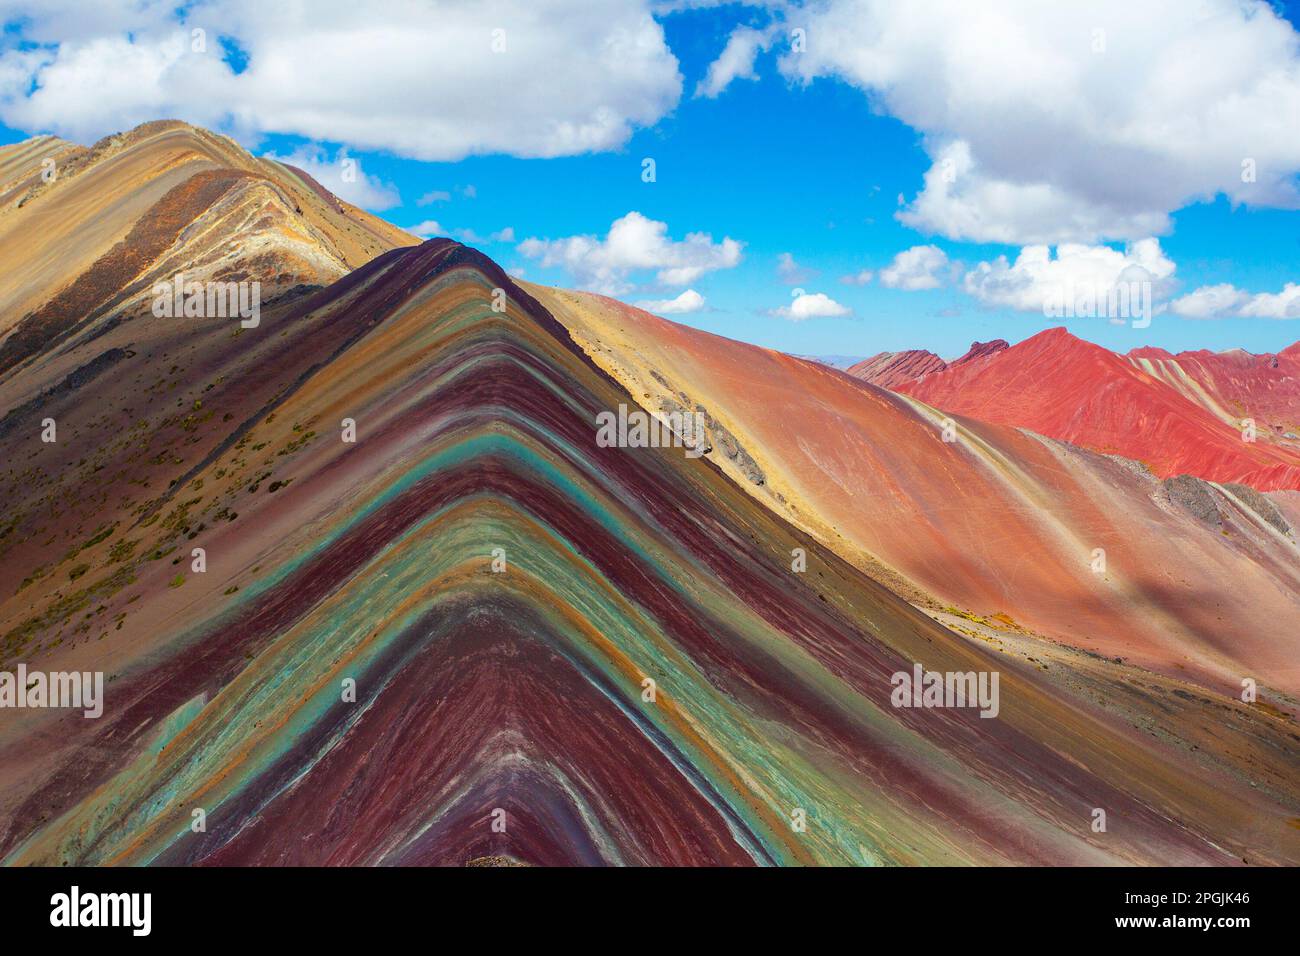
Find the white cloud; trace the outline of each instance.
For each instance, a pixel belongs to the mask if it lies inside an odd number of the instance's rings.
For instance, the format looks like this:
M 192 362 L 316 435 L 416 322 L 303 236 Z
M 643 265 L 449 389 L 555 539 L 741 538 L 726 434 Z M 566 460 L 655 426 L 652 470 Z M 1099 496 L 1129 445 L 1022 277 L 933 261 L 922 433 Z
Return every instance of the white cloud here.
M 728 237 L 716 244 L 708 233 L 690 233 L 680 242 L 667 237 L 667 224 L 650 219 L 633 210 L 614 222 L 604 240 L 590 234 L 557 239 L 528 238 L 519 245 L 519 251 L 528 258 L 539 259 L 543 267 L 564 267 L 582 287 L 613 295 L 625 293 L 633 287 L 627 278 L 635 272 L 655 269 L 657 282 L 668 286 L 686 286 L 708 272 L 735 267 L 742 259 L 742 243 Z
M 449 235 L 449 231 L 438 222 L 434 220 L 427 220 L 412 226 L 406 227 L 406 231 L 422 239 L 427 239 L 436 236 L 445 236 Z
M 985 304 L 1025 311 L 1048 311 L 1081 301 L 1099 303 L 1122 283 L 1149 282 L 1152 300 L 1165 297 L 1177 266 L 1162 252 L 1158 239 L 1148 238 L 1127 245 L 1122 252 L 1107 246 L 1064 244 L 1057 248 L 1055 258 L 1047 246 L 1024 247 L 1012 264 L 1003 255 L 991 262 L 982 262 L 964 275 L 963 289 Z
M 789 306 L 781 307 L 773 311 L 774 315 L 794 321 L 801 321 L 813 318 L 826 317 L 839 317 L 851 314 L 851 310 L 822 293 L 805 293 L 797 289 L 795 297 Z
M 359 159 L 349 157 L 346 149 L 340 149 L 332 160 L 320 146 L 300 146 L 287 156 L 281 156 L 271 152 L 266 153 L 261 157 L 300 168 L 331 192 L 345 201 L 370 210 L 385 210 L 401 204 L 401 199 L 397 189 L 392 184 L 381 182 L 366 175 Z
M 771 29 L 759 30 L 748 27 L 739 27 L 731 33 L 724 48 L 716 60 L 711 63 L 705 76 L 698 85 L 695 92 L 696 97 L 716 98 L 735 79 L 757 79 L 754 69 L 755 58 L 760 50 L 766 51 L 771 44 L 773 33 Z
M 1053 244 L 1077 237 L 1088 242 L 1104 236 L 1148 236 L 1167 232 L 1170 219 L 1163 211 L 1126 213 L 1112 206 L 1068 194 L 1054 186 L 1042 183 L 1020 182 L 987 174 L 977 168 L 968 143 L 957 141 L 939 149 L 932 167 L 923 175 L 925 186 L 910 206 L 905 206 L 895 218 L 916 230 L 941 234 L 951 239 L 1012 244 Z
M 638 307 L 651 312 L 665 315 L 672 314 L 686 314 L 701 311 L 705 305 L 705 297 L 692 289 L 687 289 L 675 298 L 667 300 L 652 300 L 637 302 Z
M 842 284 L 849 285 L 864 286 L 870 283 L 874 277 L 874 273 L 870 270 L 864 269 L 856 273 L 841 276 L 839 280 Z
M 422 207 L 437 202 L 444 202 L 449 201 L 451 197 L 449 192 L 445 191 L 436 190 L 423 194 L 417 201 L 417 205 Z
M 1260 293 L 1253 295 L 1249 301 L 1240 308 L 1241 317 L 1250 317 L 1274 319 L 1289 319 L 1300 318 L 1300 285 L 1288 282 L 1280 293 Z
M 1288 282 L 1280 293 L 1250 293 L 1227 283 L 1202 287 L 1170 303 L 1170 310 L 1184 318 L 1201 319 L 1232 317 L 1278 319 L 1300 319 L 1300 284 Z
M 1237 313 L 1237 309 L 1250 298 L 1249 294 L 1227 283 L 1200 287 L 1170 303 L 1170 311 L 1185 318 L 1198 319 L 1214 318 Z
M 0 120 L 19 129 L 47 130 L 84 143 L 150 119 L 172 116 L 231 133 L 248 142 L 273 131 L 427 160 L 457 160 L 467 155 L 498 152 L 531 157 L 561 156 L 621 147 L 636 128 L 653 124 L 678 103 L 682 77 L 646 0 L 609 0 L 540 4 L 527 0 L 472 4 L 443 0 L 365 5 L 346 0 L 315 0 L 310 4 L 269 4 L 259 0 L 201 0 L 176 12 L 178 4 L 113 2 L 93 11 L 87 3 L 41 2 L 0 4 L 3 20 L 18 25 L 10 40 L 38 40 L 55 44 L 35 51 L 11 49 L 0 54 Z M 248 58 L 240 73 L 224 62 L 220 38 L 229 38 Z M 193 50 L 192 28 L 206 29 L 205 50 Z M 493 52 L 493 39 L 504 39 L 504 52 Z
M 890 266 L 879 270 L 880 283 L 885 287 L 907 291 L 917 291 L 937 288 L 942 282 L 949 262 L 946 254 L 935 245 L 918 245 L 897 254 Z
M 783 252 L 778 257 L 777 273 L 779 278 L 788 285 L 796 285 L 807 281 L 816 275 L 816 271 L 804 267 L 798 263 L 790 252 Z
M 1300 114 L 1300 41 L 1291 25 L 1264 3 L 1251 0 L 1096 0 L 1087 4 L 1013 0 L 992 4 L 953 0 L 828 0 L 787 15 L 807 30 L 806 52 L 783 54 L 779 65 L 786 75 L 804 82 L 835 76 L 868 92 L 874 105 L 920 131 L 933 164 L 921 192 L 899 216 L 907 225 L 958 239 L 1027 245 L 1138 239 L 1167 232 L 1171 210 L 1222 193 L 1242 203 L 1293 208 L 1300 202 L 1294 178 L 1300 167 L 1300 141 L 1293 118 Z M 1243 175 L 1244 161 L 1253 160 L 1256 182 Z

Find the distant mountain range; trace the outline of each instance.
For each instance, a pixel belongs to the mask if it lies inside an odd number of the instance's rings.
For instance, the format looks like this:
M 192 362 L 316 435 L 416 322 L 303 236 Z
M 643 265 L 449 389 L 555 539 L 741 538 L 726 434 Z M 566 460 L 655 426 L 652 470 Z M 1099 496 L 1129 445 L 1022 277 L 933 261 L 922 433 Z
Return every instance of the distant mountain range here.
M 1004 340 L 974 344 L 966 355 L 949 363 L 926 351 L 883 353 L 847 369 L 855 377 L 913 396 L 950 413 L 1024 428 L 1089 448 L 1142 461 L 1160 478 L 1186 474 L 1214 481 L 1239 482 L 1261 490 L 1300 489 L 1300 342 L 1277 354 L 1253 355 L 1242 350 L 1172 353 L 1149 347 L 1118 355 L 1055 327 L 1009 347 Z

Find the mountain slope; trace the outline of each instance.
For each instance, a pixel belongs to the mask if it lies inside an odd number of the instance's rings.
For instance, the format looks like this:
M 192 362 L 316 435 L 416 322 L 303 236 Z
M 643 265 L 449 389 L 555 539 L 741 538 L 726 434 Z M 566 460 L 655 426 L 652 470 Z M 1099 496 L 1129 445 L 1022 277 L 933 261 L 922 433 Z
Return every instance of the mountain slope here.
M 1300 489 L 1300 440 L 1293 425 L 1300 405 L 1300 365 L 1290 358 L 1187 355 L 1176 358 L 1147 349 L 1123 356 L 1072 336 L 1063 327 L 1044 331 L 1010 348 L 970 361 L 961 361 L 894 388 L 952 414 L 1024 428 L 1098 451 L 1142 461 L 1160 477 L 1187 474 L 1213 481 L 1243 483 L 1259 490 Z M 1254 440 L 1243 440 L 1244 419 L 1257 420 Z
M 901 352 L 884 352 L 846 368 L 848 374 L 879 387 L 894 389 L 933 373 L 989 356 L 1008 348 L 1008 342 L 998 339 L 986 343 L 974 342 L 966 354 L 948 363 L 927 350 L 909 350 Z
M 934 371 L 942 370 L 947 364 L 935 354 L 925 350 L 909 350 L 900 352 L 883 352 L 848 367 L 846 373 L 884 388 L 891 388 L 913 380 Z
M 1032 661 L 940 626 L 754 499 L 730 477 L 737 465 L 723 443 L 696 460 L 676 448 L 605 448 L 596 442 L 595 415 L 635 399 L 587 357 L 547 307 L 481 255 L 442 239 L 386 254 L 332 286 L 271 311 L 257 330 L 195 336 L 174 354 L 167 324 L 127 323 L 75 348 L 82 369 L 128 344 L 133 354 L 58 394 L 71 437 L 51 446 L 38 440 L 40 409 L 20 411 L 0 440 L 7 458 L 45 477 L 8 487 L 16 520 L 3 538 L 5 652 L 50 669 L 107 669 L 110 691 L 102 720 L 36 710 L 0 724 L 0 850 L 6 863 L 461 863 L 495 857 L 530 863 L 730 863 L 1293 862 L 1300 858 L 1295 771 L 1280 759 L 1286 720 L 1149 676 L 1150 689 L 1098 704 L 1098 688 L 1138 678 L 1089 660 L 1062 666 L 1074 689 L 1066 694 Z M 895 709 L 890 675 L 918 661 L 935 670 L 999 671 L 1002 703 L 996 720 L 967 709 Z M 1232 719 L 1193 756 L 1163 728 L 1188 733 L 1227 714 Z M 181 358 L 170 386 L 142 390 L 131 378 Z M 1110 814 L 1110 833 L 1092 833 L 1092 808 Z M 24 584 L 16 572 L 44 558 L 45 572 Z M 192 571 L 191 548 L 205 548 L 206 571 Z M 807 571 L 791 570 L 793 549 L 806 550 Z M 356 443 L 341 441 L 343 419 L 356 423 Z
M 1254 418 L 1258 429 L 1270 435 L 1300 442 L 1300 342 L 1277 354 L 1256 355 L 1237 349 L 1217 353 L 1204 350 L 1174 354 L 1158 349 L 1138 349 L 1127 353 L 1128 360 L 1235 429 L 1243 419 Z
M 340 202 L 299 170 L 253 157 L 228 138 L 174 121 L 159 121 L 108 138 L 84 150 L 46 136 L 0 149 L 0 292 L 0 376 L 17 365 L 73 335 L 94 335 L 104 322 L 149 312 L 155 283 L 171 283 L 178 272 L 190 281 L 259 281 L 264 303 L 299 287 L 328 285 L 379 253 L 417 240 L 363 211 Z M 44 159 L 55 159 L 52 178 L 42 177 Z
M 681 326 L 599 296 L 530 287 L 600 365 L 651 408 L 701 407 L 718 426 L 719 463 L 752 495 L 914 601 L 939 610 L 950 604 L 985 618 L 1000 614 L 1040 634 L 1110 658 L 1120 657 L 1236 695 L 1242 677 L 1263 675 L 1262 684 L 1290 695 L 1300 692 L 1300 635 L 1278 624 L 1300 616 L 1300 559 L 1294 525 L 1280 515 L 1280 503 L 1242 487 L 1191 480 L 1159 481 L 1137 466 L 1009 427 L 962 419 L 944 442 L 944 416 L 910 398 L 873 387 L 825 367 Z M 961 365 L 977 370 L 1002 360 L 997 353 Z M 1098 547 L 1106 553 L 1103 573 L 1093 572 Z
M 934 410 L 827 368 L 685 329 L 608 300 L 512 282 L 493 261 L 448 239 L 422 243 L 342 204 L 295 170 L 251 158 L 225 138 L 163 122 L 81 149 L 45 137 L 0 154 L 0 249 L 19 269 L 0 278 L 6 303 L 0 395 L 0 668 L 104 673 L 104 716 L 41 707 L 0 710 L 0 859 L 9 864 L 923 864 L 1300 863 L 1300 771 L 1294 762 L 1297 637 L 1286 630 L 1300 592 L 1294 533 L 1300 497 L 1190 480 L 1158 482 L 1135 466 L 1010 428 L 963 420 L 948 444 Z M 155 317 L 147 302 L 152 283 L 175 273 L 264 283 L 262 320 Z M 894 679 L 914 668 L 1000 677 L 995 718 L 968 707 L 895 707 Z M 691 456 L 682 447 L 608 447 L 598 440 L 597 415 L 618 410 L 700 414 Z M 36 230 L 76 222 L 62 251 Z M 27 172 L 52 156 L 61 173 L 50 183 Z M 1238 699 L 1243 673 L 1260 682 L 1259 702 Z M 1099 543 L 1110 556 L 1105 575 L 1085 570 Z M 990 348 L 973 350 L 969 363 L 998 361 Z M 1107 811 L 1109 830 L 1093 832 L 1095 809 Z

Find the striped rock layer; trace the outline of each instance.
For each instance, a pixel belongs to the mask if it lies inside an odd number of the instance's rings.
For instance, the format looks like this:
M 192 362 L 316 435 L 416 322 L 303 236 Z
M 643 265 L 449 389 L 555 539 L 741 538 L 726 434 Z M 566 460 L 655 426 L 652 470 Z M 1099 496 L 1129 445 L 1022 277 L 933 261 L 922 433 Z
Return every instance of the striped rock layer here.
M 43 377 L 58 375 L 61 346 L 101 334 L 107 324 L 150 313 L 155 283 L 171 283 L 179 273 L 188 281 L 259 281 L 263 302 L 331 283 L 379 253 L 417 240 L 366 212 L 340 201 L 299 169 L 252 156 L 228 138 L 175 121 L 157 121 L 104 139 L 88 149 L 47 136 L 0 148 L 0 356 L 0 374 L 25 363 L 44 362 L 52 366 Z M 11 399 L 0 384 L 0 400 Z
M 1249 677 L 1275 705 L 1291 711 L 1300 688 L 1300 630 L 1288 624 L 1300 618 L 1300 492 L 1261 493 L 1245 485 L 1184 476 L 1161 480 L 1137 462 L 1092 451 L 1019 428 L 946 414 L 907 395 L 878 388 L 834 369 L 669 322 L 601 296 L 529 286 L 601 366 L 650 409 L 700 408 L 713 423 L 716 462 L 751 496 L 916 604 L 987 639 L 1015 641 L 1026 632 L 1236 698 Z M 1030 656 L 1040 656 L 1049 643 L 1039 640 Z M 968 363 L 1000 362 L 997 354 Z
M 105 674 L 104 716 L 57 709 L 0 709 L 0 859 L 9 864 L 735 864 L 1294 863 L 1300 860 L 1300 736 L 1296 731 L 1300 494 L 1185 476 L 1159 479 L 1137 463 L 957 414 L 954 443 L 940 440 L 947 413 L 824 367 L 684 328 L 603 298 L 512 282 L 491 260 L 446 239 L 424 243 L 340 201 L 300 170 L 250 156 L 226 137 L 160 121 L 84 148 L 43 136 L 0 152 L 0 667 Z M 1264 446 L 1286 448 L 1288 349 L 1273 362 L 1132 353 L 1128 366 L 1226 428 L 1248 403 L 1265 425 Z M 153 316 L 150 290 L 181 271 L 189 279 L 261 283 L 262 322 Z M 894 707 L 892 678 L 919 665 L 930 671 L 999 674 L 999 710 Z M 700 420 L 701 449 L 601 447 L 595 418 L 621 408 Z M 925 378 L 996 365 L 1015 350 L 995 341 Z M 1242 678 L 1258 683 L 1258 700 L 1240 700 Z
M 1294 725 L 1287 718 L 1184 683 L 1086 656 L 1036 659 L 944 627 L 752 493 L 739 447 L 748 437 L 711 410 L 710 454 L 692 460 L 679 448 L 599 447 L 596 415 L 647 401 L 592 357 L 552 308 L 481 255 L 445 239 L 386 253 L 332 285 L 271 309 L 256 331 L 137 318 L 71 350 L 79 374 L 34 406 L 11 411 L 0 445 L 24 477 L 10 482 L 0 595 L 4 664 L 107 672 L 104 717 L 34 710 L 0 719 L 0 858 L 10 864 L 463 864 L 488 858 L 535 864 L 655 864 L 1294 863 L 1300 860 Z M 920 662 L 927 670 L 1000 673 L 1000 713 L 987 720 L 971 709 L 893 707 L 891 676 Z M 38 420 L 54 414 L 65 438 L 42 444 Z M 554 294 L 554 310 L 579 308 Z
M 941 368 L 902 379 L 896 374 L 882 384 L 950 413 L 1022 428 L 1098 451 L 1140 461 L 1160 478 L 1188 475 L 1210 481 L 1244 484 L 1259 491 L 1300 489 L 1300 343 L 1276 355 L 1252 355 L 1238 349 L 1224 353 L 1192 352 L 1176 356 L 1159 349 L 1139 349 L 1124 355 L 1076 338 L 1063 328 L 1049 329 L 1013 346 L 974 357 L 969 355 Z

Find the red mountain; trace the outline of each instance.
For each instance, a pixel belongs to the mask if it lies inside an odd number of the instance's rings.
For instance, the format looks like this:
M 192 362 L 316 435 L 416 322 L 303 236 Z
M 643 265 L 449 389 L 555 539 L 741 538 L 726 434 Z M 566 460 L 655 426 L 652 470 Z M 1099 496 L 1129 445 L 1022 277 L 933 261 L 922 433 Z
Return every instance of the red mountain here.
M 1274 436 L 1300 435 L 1300 342 L 1279 353 L 1255 355 L 1238 348 L 1217 353 L 1204 350 L 1172 354 L 1152 347 L 1128 352 L 1128 360 L 1232 426 L 1244 418 L 1254 418 L 1260 431 L 1266 426 Z
M 899 352 L 883 352 L 849 367 L 846 371 L 854 376 L 877 386 L 894 389 L 933 373 L 995 354 L 1010 347 L 1005 340 L 999 339 L 985 343 L 975 342 L 964 356 L 948 363 L 933 353 L 926 350 L 910 350 Z
M 1293 346 L 1277 355 L 1255 356 L 1240 350 L 1173 354 L 1148 347 L 1123 356 L 1082 340 L 1060 327 L 1040 333 L 1012 347 L 994 350 L 977 344 L 968 355 L 920 378 L 898 384 L 894 388 L 950 413 L 1023 428 L 1089 448 L 1142 461 L 1161 477 L 1184 473 L 1219 482 L 1240 482 L 1261 490 L 1300 489 L 1300 440 L 1295 420 L 1300 416 L 1300 350 Z M 1243 438 L 1248 419 L 1255 423 L 1255 441 Z
M 926 350 L 909 350 L 900 352 L 883 352 L 852 365 L 846 370 L 849 374 L 876 385 L 887 388 L 894 388 L 934 371 L 940 371 L 947 367 L 947 363 L 933 353 Z

